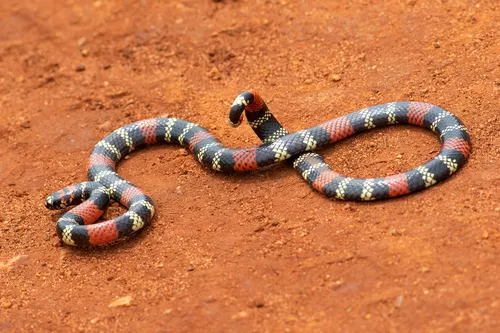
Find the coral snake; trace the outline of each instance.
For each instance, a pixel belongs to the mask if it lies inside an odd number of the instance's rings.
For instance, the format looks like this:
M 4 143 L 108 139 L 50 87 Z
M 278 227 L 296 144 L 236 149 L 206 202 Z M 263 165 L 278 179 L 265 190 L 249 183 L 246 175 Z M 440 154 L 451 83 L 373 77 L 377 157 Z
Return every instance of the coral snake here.
M 229 113 L 229 123 L 235 127 L 241 123 L 244 111 L 250 126 L 264 143 L 260 146 L 243 149 L 232 149 L 224 147 L 208 130 L 194 123 L 174 118 L 156 118 L 139 121 L 119 128 L 97 143 L 90 156 L 88 168 L 89 181 L 67 187 L 52 194 L 44 201 L 48 209 L 62 209 L 72 205 L 78 205 L 61 216 L 57 223 L 57 233 L 63 242 L 70 245 L 79 246 L 104 244 L 134 233 L 150 222 L 154 214 L 153 200 L 136 186 L 120 177 L 116 171 L 116 165 L 119 160 L 140 146 L 161 143 L 175 143 L 188 147 L 202 164 L 220 172 L 248 171 L 289 159 L 293 160 L 293 166 L 312 187 L 327 196 L 343 200 L 365 201 L 395 197 L 421 190 L 444 180 L 464 165 L 471 151 L 471 142 L 465 126 L 455 115 L 435 105 L 419 102 L 395 102 L 369 107 L 303 130 L 289 134 L 276 119 L 257 92 L 245 91 L 236 98 Z M 438 155 L 426 163 L 407 172 L 383 178 L 365 179 L 346 177 L 332 170 L 313 150 L 366 130 L 392 124 L 410 124 L 430 129 L 438 134 L 443 145 Z M 117 218 L 96 223 L 105 211 L 110 200 L 114 200 L 128 208 L 127 212 Z

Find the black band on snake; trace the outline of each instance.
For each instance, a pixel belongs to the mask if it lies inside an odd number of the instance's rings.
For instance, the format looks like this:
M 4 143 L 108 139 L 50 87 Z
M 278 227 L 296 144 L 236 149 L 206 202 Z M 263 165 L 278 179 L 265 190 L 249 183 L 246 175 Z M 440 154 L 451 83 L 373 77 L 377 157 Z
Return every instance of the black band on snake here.
M 134 233 L 150 222 L 154 214 L 153 200 L 137 187 L 123 179 L 116 172 L 116 162 L 140 146 L 161 143 L 175 143 L 187 147 L 203 165 L 222 172 L 249 171 L 280 162 L 293 157 L 293 166 L 312 187 L 327 196 L 343 200 L 366 201 L 400 196 L 429 187 L 447 178 L 464 165 L 471 151 L 471 142 L 465 126 L 455 115 L 435 105 L 418 102 L 396 102 L 369 107 L 326 122 L 320 125 L 289 134 L 276 119 L 260 96 L 256 92 L 248 91 L 239 95 L 235 100 L 229 114 L 229 123 L 235 127 L 241 123 L 244 111 L 250 125 L 264 144 L 246 149 L 232 149 L 224 147 L 209 131 L 195 123 L 173 118 L 158 118 L 139 121 L 119 128 L 97 143 L 90 156 L 88 171 L 89 181 L 68 187 L 52 194 L 44 201 L 48 209 L 61 209 L 71 205 L 78 205 L 64 214 L 57 222 L 57 233 L 65 244 L 79 246 L 104 244 Z M 438 155 L 428 162 L 407 172 L 383 178 L 365 179 L 346 177 L 332 170 L 314 150 L 366 130 L 392 124 L 411 124 L 430 129 L 439 135 L 443 146 Z M 95 223 L 103 214 L 110 200 L 116 200 L 129 209 L 126 213 L 112 220 Z

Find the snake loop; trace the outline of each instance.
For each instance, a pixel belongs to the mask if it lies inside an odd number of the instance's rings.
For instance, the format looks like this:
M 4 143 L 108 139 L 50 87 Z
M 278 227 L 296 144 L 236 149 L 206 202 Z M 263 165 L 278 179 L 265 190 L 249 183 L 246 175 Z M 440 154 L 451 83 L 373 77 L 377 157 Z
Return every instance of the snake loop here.
M 57 224 L 57 233 L 65 244 L 79 246 L 104 244 L 135 232 L 148 223 L 154 215 L 154 207 L 152 199 L 136 186 L 121 178 L 116 172 L 116 163 L 124 156 L 141 146 L 166 142 L 187 146 L 202 164 L 220 172 L 245 172 L 292 158 L 293 166 L 312 187 L 327 196 L 342 200 L 368 201 L 396 197 L 429 187 L 447 178 L 464 165 L 471 151 L 471 142 L 465 126 L 455 115 L 435 105 L 419 102 L 395 102 L 366 108 L 326 122 L 322 124 L 290 134 L 276 119 L 258 93 L 254 91 L 245 91 L 236 98 L 231 108 L 228 120 L 230 125 L 237 126 L 242 122 L 244 112 L 252 129 L 264 143 L 260 146 L 243 149 L 232 149 L 224 147 L 208 130 L 194 123 L 174 118 L 157 118 L 140 121 L 119 128 L 97 143 L 90 155 L 88 173 L 89 182 L 72 185 L 50 195 L 44 203 L 48 209 L 61 209 L 71 205 L 80 204 L 61 216 Z M 439 135 L 442 143 L 442 149 L 435 158 L 412 170 L 388 177 L 368 179 L 346 177 L 332 170 L 319 154 L 315 154 L 313 150 L 366 130 L 391 124 L 410 124 L 430 129 Z M 103 214 L 110 200 L 115 200 L 129 209 L 126 213 L 112 220 L 95 223 Z

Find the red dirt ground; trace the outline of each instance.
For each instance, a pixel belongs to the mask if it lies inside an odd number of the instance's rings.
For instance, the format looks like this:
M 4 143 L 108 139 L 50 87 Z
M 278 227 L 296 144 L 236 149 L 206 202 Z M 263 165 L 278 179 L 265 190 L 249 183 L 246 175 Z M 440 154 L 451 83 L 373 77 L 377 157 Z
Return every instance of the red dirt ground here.
M 500 174 L 500 136 L 500 3 L 496 1 L 462 0 L 322 1 L 318 0 L 200 1 L 21 1 L 5 0 L 0 3 L 0 294 L 0 331 L 140 332 L 496 332 L 500 324 Z M 168 114 L 205 125 L 229 147 L 246 147 L 260 144 L 248 125 L 233 129 L 226 125 L 227 109 L 238 92 L 250 88 L 258 89 L 282 123 L 295 132 L 370 105 L 397 100 L 429 101 L 456 113 L 470 129 L 474 152 L 464 169 L 444 183 L 414 195 L 384 202 L 354 203 L 329 200 L 316 193 L 286 164 L 243 175 L 214 174 L 177 146 L 162 146 L 141 150 L 119 165 L 119 173 L 151 194 L 158 212 L 151 226 L 126 241 L 102 248 L 75 249 L 58 244 L 54 226 L 61 213 L 45 210 L 44 198 L 57 189 L 86 179 L 86 159 L 95 143 L 115 128 L 136 120 Z M 408 170 L 433 157 L 440 145 L 433 133 L 413 127 L 401 126 L 371 131 L 321 151 L 336 170 L 352 176 L 375 177 Z M 130 306 L 108 307 L 116 298 L 131 296 Z M 123 210 L 115 205 L 107 214 L 116 216 Z

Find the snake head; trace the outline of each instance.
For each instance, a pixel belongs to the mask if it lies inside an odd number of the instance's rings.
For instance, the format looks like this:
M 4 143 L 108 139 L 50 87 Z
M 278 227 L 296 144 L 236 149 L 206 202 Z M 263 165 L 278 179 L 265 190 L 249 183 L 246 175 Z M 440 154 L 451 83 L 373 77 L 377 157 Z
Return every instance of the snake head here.
M 257 112 L 261 110 L 265 105 L 265 104 L 259 94 L 256 91 L 250 90 L 241 93 L 237 96 L 232 105 L 229 114 L 228 123 L 233 127 L 238 127 L 241 123 L 243 119 L 243 111 L 250 112 Z
M 71 186 L 67 187 L 51 194 L 51 195 L 46 198 L 45 203 L 45 207 L 51 210 L 63 209 L 72 204 L 74 200 L 79 198 L 75 194 L 78 189 L 78 187 L 74 185 Z

